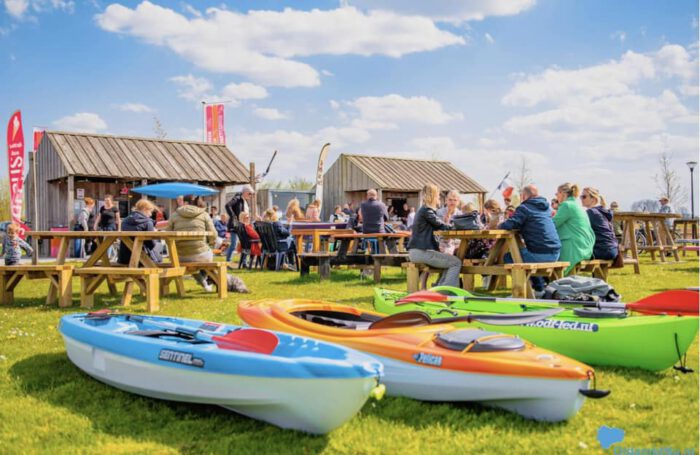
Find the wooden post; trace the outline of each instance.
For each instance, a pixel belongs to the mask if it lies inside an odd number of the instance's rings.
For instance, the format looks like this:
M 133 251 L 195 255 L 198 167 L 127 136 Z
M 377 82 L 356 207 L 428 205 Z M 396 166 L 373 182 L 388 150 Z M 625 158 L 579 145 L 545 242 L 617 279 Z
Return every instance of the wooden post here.
M 256 190 L 256 179 L 255 166 L 255 162 L 250 162 L 249 166 L 250 172 L 250 184 L 255 192 Z M 255 221 L 257 214 L 257 199 L 255 195 L 250 199 L 252 199 L 249 204 L 251 212 L 251 221 Z
M 67 217 L 66 222 L 66 226 L 70 227 L 73 218 L 74 212 L 74 195 L 75 191 L 74 186 L 74 176 L 70 175 L 67 178 L 67 187 L 66 210 Z
M 146 179 L 142 179 L 141 182 L 141 186 L 146 186 L 148 184 L 148 180 Z M 147 199 L 147 195 L 143 194 L 141 195 L 141 199 Z

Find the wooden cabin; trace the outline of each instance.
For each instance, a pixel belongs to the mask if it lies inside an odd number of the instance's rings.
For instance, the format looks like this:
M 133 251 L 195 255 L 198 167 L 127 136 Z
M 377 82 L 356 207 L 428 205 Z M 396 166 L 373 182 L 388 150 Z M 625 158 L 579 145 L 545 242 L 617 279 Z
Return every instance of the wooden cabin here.
M 141 196 L 131 192 L 131 188 L 153 183 L 178 181 L 194 183 L 211 187 L 220 191 L 218 195 L 211 198 L 210 203 L 222 209 L 226 201 L 224 187 L 232 185 L 249 183 L 249 171 L 225 145 L 197 142 L 52 131 L 46 131 L 35 155 L 29 153 L 28 170 L 25 187 L 26 213 L 33 230 L 48 230 L 54 228 L 72 228 L 75 216 L 83 205 L 82 199 L 89 196 L 97 201 L 96 208 L 100 207 L 105 195 L 112 194 L 124 217 L 128 214 L 132 206 Z M 157 199 L 156 203 L 172 209 L 172 201 Z
M 421 204 L 420 191 L 426 183 L 434 183 L 445 193 L 450 190 L 456 190 L 463 194 L 474 194 L 481 206 L 487 190 L 472 178 L 466 175 L 448 161 L 423 160 L 360 155 L 341 154 L 324 175 L 323 190 L 323 219 L 328 217 L 336 205 L 351 203 L 354 210 L 365 200 L 367 189 L 377 189 L 381 200 L 388 206 L 393 206 L 397 213 L 402 212 L 404 202 L 417 209 Z

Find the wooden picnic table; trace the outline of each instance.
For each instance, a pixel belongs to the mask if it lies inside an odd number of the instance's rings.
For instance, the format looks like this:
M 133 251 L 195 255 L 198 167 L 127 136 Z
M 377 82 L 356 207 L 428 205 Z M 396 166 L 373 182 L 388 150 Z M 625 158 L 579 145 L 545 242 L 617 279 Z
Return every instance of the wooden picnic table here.
M 464 288 L 468 290 L 474 290 L 474 276 L 479 275 L 490 276 L 488 290 L 493 291 L 498 287 L 499 281 L 504 280 L 509 274 L 513 278 L 513 296 L 520 298 L 532 298 L 534 294 L 528 277 L 535 276 L 544 276 L 551 280 L 561 278 L 569 262 L 524 263 L 520 251 L 524 245 L 518 231 L 493 229 L 491 230 L 460 230 L 436 231 L 435 233 L 445 239 L 461 240 L 455 254 L 462 260 L 462 279 Z M 470 240 L 491 240 L 495 241 L 486 259 L 470 259 L 466 258 Z M 504 264 L 504 257 L 508 252 L 512 256 L 513 264 Z
M 677 249 L 671 232 L 666 223 L 667 219 L 681 218 L 681 215 L 676 214 L 635 212 L 614 212 L 614 219 L 622 223 L 623 236 L 620 246 L 624 251 L 630 250 L 631 254 L 631 258 L 625 258 L 625 264 L 633 264 L 635 273 L 640 274 L 638 254 L 639 250 L 650 252 L 652 260 L 657 261 L 656 256 L 657 252 L 661 262 L 666 262 L 666 252 L 672 252 L 676 262 L 680 260 Z M 644 233 L 646 240 L 646 246 L 642 247 L 637 247 L 635 229 L 638 224 L 644 228 Z
M 336 233 L 331 235 L 331 239 L 341 242 L 338 251 L 339 257 L 350 252 L 350 254 L 357 254 L 360 244 L 360 240 L 367 239 L 376 239 L 378 243 L 378 254 L 396 254 L 399 250 L 403 249 L 403 243 L 406 238 L 410 237 L 410 233 L 403 231 L 392 233 L 357 233 L 353 231 L 349 233 Z M 398 244 L 394 247 L 394 251 L 391 251 L 387 241 L 391 239 L 396 240 Z
M 90 275 L 91 279 L 82 284 L 89 289 L 81 289 L 81 305 L 90 307 L 92 294 L 102 281 L 107 280 L 110 294 L 117 294 L 114 280 L 126 277 L 126 284 L 122 300 L 122 305 L 129 305 L 132 297 L 134 277 L 147 274 L 140 273 L 138 269 L 157 270 L 158 279 L 175 280 L 179 296 L 184 294 L 184 284 L 182 280 L 187 268 L 180 261 L 176 241 L 204 239 L 211 234 L 204 232 L 158 231 L 31 231 L 31 236 L 34 249 L 32 264 L 38 264 L 38 239 L 60 238 L 59 248 L 55 263 L 59 265 L 65 264 L 69 248 L 70 240 L 89 238 L 94 238 L 98 244 L 97 248 L 85 262 L 73 272 L 79 275 Z M 108 257 L 109 249 L 118 240 L 125 244 L 131 251 L 129 264 L 125 267 L 113 267 Z M 161 264 L 156 263 L 142 250 L 144 240 L 163 240 L 168 247 L 168 255 Z M 158 307 L 158 289 L 151 290 L 147 295 L 149 311 L 156 311 Z
M 473 283 L 473 276 L 477 274 L 491 276 L 488 288 L 491 291 L 495 290 L 498 284 L 498 277 L 511 274 L 504 266 L 504 257 L 506 253 L 510 253 L 513 259 L 513 263 L 522 263 L 523 261 L 520 251 L 522 241 L 517 231 L 511 230 L 491 229 L 493 230 L 459 230 L 435 231 L 435 234 L 445 239 L 461 240 L 455 254 L 464 264 L 466 257 L 468 247 L 470 240 L 494 240 L 495 242 L 482 264 L 463 266 L 462 273 L 470 278 L 462 281 Z
M 290 233 L 295 238 L 298 250 L 298 251 L 302 252 L 304 251 L 303 242 L 304 237 L 311 237 L 312 241 L 312 248 L 311 252 L 316 253 L 322 252 L 322 238 L 331 236 L 338 233 L 354 233 L 353 229 L 337 229 L 334 227 L 313 228 L 313 229 L 304 228 L 300 229 L 293 227 Z
M 682 255 L 686 257 L 686 252 L 690 250 L 696 252 L 700 257 L 699 238 L 698 234 L 699 228 L 699 218 L 682 218 L 680 219 L 674 219 L 674 233 L 679 236 L 679 240 L 676 241 L 680 246 L 683 252 Z

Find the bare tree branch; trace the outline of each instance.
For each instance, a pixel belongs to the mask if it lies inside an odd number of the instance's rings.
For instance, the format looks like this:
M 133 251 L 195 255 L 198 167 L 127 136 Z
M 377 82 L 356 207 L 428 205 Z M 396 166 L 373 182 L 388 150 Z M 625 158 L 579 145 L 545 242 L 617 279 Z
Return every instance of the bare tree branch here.
M 530 165 L 530 161 L 525 154 L 520 156 L 521 159 L 519 167 L 514 175 L 514 180 L 515 190 L 519 193 L 527 185 L 532 183 L 532 178 Z
M 657 187 L 660 192 L 659 196 L 668 198 L 670 202 L 677 205 L 684 203 L 687 199 L 687 192 L 680 183 L 680 179 L 673 167 L 672 160 L 672 153 L 664 149 L 660 154 L 658 161 L 659 167 L 658 172 L 653 176 Z
M 161 122 L 158 117 L 154 115 L 153 118 L 154 123 L 153 128 L 153 130 L 157 139 L 164 139 L 167 137 L 167 133 L 163 127 Z

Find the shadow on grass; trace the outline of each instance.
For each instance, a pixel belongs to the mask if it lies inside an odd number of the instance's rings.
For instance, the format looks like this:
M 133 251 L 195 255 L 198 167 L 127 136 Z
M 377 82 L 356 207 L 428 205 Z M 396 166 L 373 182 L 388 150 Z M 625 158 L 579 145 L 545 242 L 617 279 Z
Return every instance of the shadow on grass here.
M 457 433 L 468 427 L 471 431 L 477 431 L 481 428 L 497 428 L 501 430 L 509 429 L 519 433 L 530 435 L 535 433 L 544 434 L 558 430 L 568 422 L 553 423 L 530 420 L 511 412 L 497 408 L 493 408 L 470 402 L 451 403 L 447 402 L 422 402 L 406 398 L 391 397 L 385 399 L 373 406 L 364 406 L 363 414 L 373 416 L 389 425 L 398 423 L 409 426 L 417 430 L 428 430 L 436 428 L 448 429 Z
M 10 373 L 17 381 L 22 391 L 35 399 L 68 409 L 89 419 L 95 431 L 140 441 L 166 445 L 182 451 L 198 453 L 317 453 L 323 450 L 328 442 L 328 436 L 314 436 L 299 432 L 281 429 L 271 425 L 239 415 L 216 406 L 173 402 L 148 398 L 124 392 L 99 382 L 77 369 L 63 353 L 34 355 L 11 366 Z
M 638 368 L 603 366 L 597 366 L 594 370 L 609 373 L 613 373 L 623 377 L 627 380 L 640 380 L 647 384 L 657 384 L 665 379 L 664 371 L 655 372 Z M 602 389 L 606 388 L 604 383 L 600 383 L 599 385 Z

